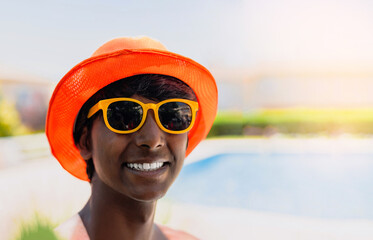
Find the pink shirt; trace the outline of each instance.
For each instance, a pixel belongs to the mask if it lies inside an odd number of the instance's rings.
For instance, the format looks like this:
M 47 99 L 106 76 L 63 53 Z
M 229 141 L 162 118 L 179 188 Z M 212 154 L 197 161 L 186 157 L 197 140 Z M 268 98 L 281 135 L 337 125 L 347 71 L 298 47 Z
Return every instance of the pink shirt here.
M 60 236 L 67 240 L 89 240 L 89 238 L 88 234 L 80 217 L 78 213 L 59 226 L 54 230 L 58 233 L 59 237 Z M 159 225 L 158 226 L 166 237 L 170 240 L 198 240 L 198 239 L 191 235 L 182 231 L 180 231 L 174 230 L 165 226 Z

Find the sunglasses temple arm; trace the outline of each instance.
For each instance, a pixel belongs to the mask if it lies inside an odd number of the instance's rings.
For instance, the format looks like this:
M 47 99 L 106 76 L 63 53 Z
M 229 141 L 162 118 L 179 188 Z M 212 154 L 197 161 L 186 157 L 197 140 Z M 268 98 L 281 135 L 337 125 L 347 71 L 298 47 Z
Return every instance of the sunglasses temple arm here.
M 96 112 L 100 110 L 99 103 L 96 104 L 90 109 L 88 113 L 87 118 L 89 118 L 95 114 Z

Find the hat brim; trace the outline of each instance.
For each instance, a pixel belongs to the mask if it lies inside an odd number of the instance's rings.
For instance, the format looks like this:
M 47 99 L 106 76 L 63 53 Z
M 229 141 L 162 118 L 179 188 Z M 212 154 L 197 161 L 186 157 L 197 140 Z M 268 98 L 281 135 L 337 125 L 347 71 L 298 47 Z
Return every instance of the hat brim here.
M 47 117 L 46 130 L 46 134 L 53 154 L 61 164 L 63 168 L 76 177 L 82 180 L 89 181 L 88 177 L 86 173 L 86 163 L 80 155 L 79 151 L 74 143 L 73 134 L 74 121 L 80 109 L 87 100 L 99 90 L 111 83 L 124 78 L 141 74 L 159 74 L 172 76 L 181 80 L 191 87 L 196 94 L 199 104 L 199 109 L 194 127 L 188 134 L 189 142 L 186 154 L 187 155 L 206 137 L 212 125 L 216 115 L 218 96 L 217 87 L 214 79 L 210 72 L 201 65 L 190 59 L 174 53 L 166 51 L 147 49 L 138 49 L 134 50 L 122 50 L 89 58 L 77 65 L 64 76 L 56 87 L 50 101 Z

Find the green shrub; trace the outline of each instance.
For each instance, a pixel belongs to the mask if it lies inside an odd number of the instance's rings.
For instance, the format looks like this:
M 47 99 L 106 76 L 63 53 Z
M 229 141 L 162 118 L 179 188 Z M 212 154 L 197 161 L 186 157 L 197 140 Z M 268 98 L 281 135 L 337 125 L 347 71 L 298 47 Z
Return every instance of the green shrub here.
M 22 222 L 18 231 L 16 235 L 13 239 L 14 240 L 63 240 L 60 238 L 55 234 L 53 225 L 45 218 L 41 217 L 37 214 L 35 214 L 34 218 L 29 222 Z
M 243 114 L 240 112 L 218 112 L 217 116 L 211 129 L 208 135 L 208 137 L 222 136 L 231 135 L 242 135 L 243 133 Z
M 266 135 L 275 133 L 292 134 L 325 134 L 330 135 L 342 133 L 359 134 L 373 134 L 373 109 L 304 109 L 297 108 L 293 109 L 264 109 L 247 113 L 229 112 L 219 112 L 210 132 L 208 137 L 231 135 Z

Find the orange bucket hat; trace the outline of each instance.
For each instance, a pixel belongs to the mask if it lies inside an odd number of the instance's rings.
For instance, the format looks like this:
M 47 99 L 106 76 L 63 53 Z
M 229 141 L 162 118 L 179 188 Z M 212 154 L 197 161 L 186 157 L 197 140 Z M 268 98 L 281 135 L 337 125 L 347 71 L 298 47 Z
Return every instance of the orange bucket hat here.
M 114 39 L 106 43 L 96 50 L 91 57 L 78 64 L 67 73 L 60 81 L 56 87 L 50 100 L 46 124 L 46 133 L 52 152 L 64 169 L 76 177 L 85 181 L 89 181 L 86 171 L 86 164 L 74 143 L 73 134 L 75 119 L 83 104 L 100 89 L 113 82 L 128 77 L 141 74 L 158 74 L 167 75 L 178 78 L 192 88 L 196 95 L 199 103 L 199 109 L 194 127 L 188 134 L 189 144 L 186 152 L 186 156 L 206 137 L 214 121 L 217 111 L 218 92 L 215 80 L 209 71 L 201 65 L 190 59 L 169 51 L 159 42 L 146 37 L 138 38 L 130 38 L 124 37 Z

